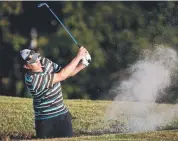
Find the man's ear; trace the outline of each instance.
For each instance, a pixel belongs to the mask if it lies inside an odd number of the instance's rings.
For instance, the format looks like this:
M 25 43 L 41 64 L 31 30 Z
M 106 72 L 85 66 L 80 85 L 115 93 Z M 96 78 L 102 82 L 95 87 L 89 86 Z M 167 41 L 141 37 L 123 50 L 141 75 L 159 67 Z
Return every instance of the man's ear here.
M 25 64 L 23 67 L 26 69 L 31 69 L 28 67 L 29 66 Z

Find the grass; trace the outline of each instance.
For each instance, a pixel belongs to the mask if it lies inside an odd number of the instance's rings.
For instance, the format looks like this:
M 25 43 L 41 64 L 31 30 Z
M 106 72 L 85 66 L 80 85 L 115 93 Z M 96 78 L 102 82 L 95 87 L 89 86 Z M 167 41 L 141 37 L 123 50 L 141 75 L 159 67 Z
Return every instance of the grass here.
M 173 141 L 175 140 L 176 141 L 178 140 L 178 132 L 170 131 L 156 131 L 158 132 L 154 132 L 131 134 L 109 134 L 97 136 L 85 136 L 70 138 L 64 138 L 58 139 L 60 138 L 52 139 L 52 141 Z M 51 139 L 43 139 L 43 141 L 51 141 Z M 34 140 L 37 141 L 42 141 L 40 140 Z
M 126 109 L 128 109 L 136 105 L 139 105 L 139 103 L 129 102 L 118 102 L 115 106 L 119 107 L 120 112 L 119 112 L 117 120 L 114 120 L 109 122 L 105 122 L 105 114 L 107 110 L 109 105 L 111 105 L 111 101 L 102 101 L 80 100 L 65 100 L 65 105 L 69 108 L 71 112 L 73 117 L 73 121 L 72 121 L 75 134 L 75 137 L 71 138 L 62 139 L 53 139 L 52 141 L 58 140 L 61 141 L 81 141 L 85 140 L 89 141 L 100 140 L 98 141 L 112 140 L 110 141 L 122 140 L 126 141 L 127 140 L 131 141 L 132 140 L 148 140 L 153 141 L 170 140 L 170 141 L 174 140 L 178 140 L 178 131 L 161 131 L 141 133 L 129 134 L 124 132 L 123 128 L 129 117 L 127 117 Z M 1 114 L 0 123 L 0 138 L 8 140 L 9 138 L 22 139 L 36 140 L 32 138 L 35 136 L 35 131 L 33 127 L 34 120 L 32 103 L 32 99 L 8 97 L 0 96 L 0 116 Z M 158 112 L 177 107 L 177 105 L 165 104 L 155 104 L 153 109 Z M 160 128 L 164 130 L 172 128 L 173 129 L 178 127 L 178 120 L 174 119 L 173 121 L 166 125 Z M 178 113 L 175 113 L 177 117 Z M 137 114 L 134 116 L 138 116 Z

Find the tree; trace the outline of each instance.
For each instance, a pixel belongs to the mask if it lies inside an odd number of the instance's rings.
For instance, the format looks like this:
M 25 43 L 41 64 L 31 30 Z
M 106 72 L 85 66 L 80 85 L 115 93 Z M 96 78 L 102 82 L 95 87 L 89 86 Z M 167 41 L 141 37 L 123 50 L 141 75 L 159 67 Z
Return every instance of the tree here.
M 10 18 L 11 16 L 20 14 L 22 11 L 22 4 L 21 2 L 17 2 L 3 1 L 5 2 L 0 2 L 0 14 L 1 12 L 0 19 L 0 36 L 1 34 L 0 42 L 0 55 L 2 58 L 0 61 L 0 79 L 1 77 L 0 84 L 0 88 L 1 94 L 12 95 L 17 95 L 15 94 L 17 87 L 16 83 L 17 84 L 21 83 L 19 82 L 21 81 L 17 81 L 18 77 L 15 73 L 19 67 L 16 55 L 22 45 L 24 45 L 27 41 L 24 37 L 17 32 L 16 31 L 12 31 L 11 27 L 11 23 Z

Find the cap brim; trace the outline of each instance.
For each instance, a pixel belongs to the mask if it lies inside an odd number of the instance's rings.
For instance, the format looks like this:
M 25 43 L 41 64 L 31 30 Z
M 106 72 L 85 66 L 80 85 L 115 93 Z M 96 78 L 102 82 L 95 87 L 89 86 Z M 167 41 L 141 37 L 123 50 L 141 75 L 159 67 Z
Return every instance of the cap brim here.
M 36 53 L 34 55 L 33 53 L 31 60 L 27 61 L 28 64 L 32 64 L 36 62 L 40 54 Z

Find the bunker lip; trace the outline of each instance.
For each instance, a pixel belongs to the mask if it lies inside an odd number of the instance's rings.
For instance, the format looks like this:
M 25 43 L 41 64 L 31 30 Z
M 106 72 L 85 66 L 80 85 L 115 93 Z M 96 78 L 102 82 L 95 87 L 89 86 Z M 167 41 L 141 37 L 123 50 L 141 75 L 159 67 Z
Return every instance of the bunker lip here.
M 4 140 L 2 141 L 7 140 L 25 140 L 29 139 L 27 140 L 37 139 L 34 135 L 30 134 L 16 134 L 12 135 L 0 135 L 0 140 Z M 107 134 L 119 134 L 122 132 L 113 132 L 105 131 L 101 131 L 99 132 L 85 132 L 75 133 L 74 131 L 74 135 L 73 137 L 88 136 L 95 136 Z
M 37 139 L 34 135 L 30 134 L 15 134 L 13 135 L 0 135 L 0 140 L 30 140 Z M 81 137 L 86 136 L 97 136 L 101 135 L 114 134 L 124 134 L 123 132 L 117 131 L 109 132 L 111 131 L 100 131 L 96 132 L 98 131 L 92 132 L 83 132 L 85 131 L 78 133 L 74 133 L 74 136 L 72 137 L 78 137 L 83 136 Z M 173 131 L 178 132 L 178 128 L 170 128 L 168 129 L 159 129 L 155 131 Z M 131 131 L 130 133 L 126 133 L 128 134 L 132 134 Z M 146 132 L 142 132 L 140 133 L 144 133 Z

